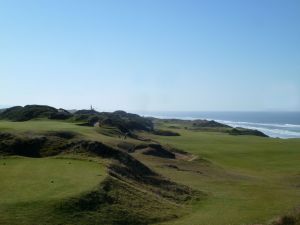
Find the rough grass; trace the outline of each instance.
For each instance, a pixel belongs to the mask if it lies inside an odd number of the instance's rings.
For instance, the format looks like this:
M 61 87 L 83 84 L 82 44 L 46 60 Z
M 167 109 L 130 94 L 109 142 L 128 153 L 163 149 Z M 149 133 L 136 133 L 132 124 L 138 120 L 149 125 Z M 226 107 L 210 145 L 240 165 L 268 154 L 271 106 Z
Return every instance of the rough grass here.
M 168 220 L 176 218 L 181 214 L 184 213 L 184 208 L 154 194 L 146 188 L 142 188 L 138 183 L 124 181 L 110 177 L 104 182 L 102 184 L 98 190 L 69 200 L 56 209 L 56 214 L 62 218 L 70 218 L 69 223 L 74 224 L 104 224 L 102 225 L 114 224 L 145 225 L 160 221 Z
M 267 225 L 299 225 L 300 223 L 300 208 L 298 207 L 288 213 L 289 214 L 283 215 L 281 216 L 272 221 Z

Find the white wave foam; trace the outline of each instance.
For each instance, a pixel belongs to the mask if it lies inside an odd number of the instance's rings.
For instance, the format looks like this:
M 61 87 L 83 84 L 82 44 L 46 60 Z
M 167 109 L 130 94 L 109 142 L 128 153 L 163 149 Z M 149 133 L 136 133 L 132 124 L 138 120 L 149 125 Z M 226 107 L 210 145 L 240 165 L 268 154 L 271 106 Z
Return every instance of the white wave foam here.
M 229 121 L 221 121 L 217 120 L 218 122 L 226 124 L 233 127 L 241 127 L 245 128 L 258 130 L 266 134 L 271 137 L 288 138 L 300 138 L 300 129 L 294 130 L 282 129 L 278 129 L 278 127 L 281 128 L 287 128 L 289 127 L 276 126 L 272 124 L 268 125 L 271 127 L 267 127 L 267 125 L 266 124 L 254 123 L 245 123 Z M 253 124 L 251 125 L 246 125 L 248 124 Z
M 281 124 L 267 123 L 263 123 L 247 122 L 234 121 L 222 120 L 215 120 L 217 121 L 225 123 L 231 123 L 242 124 L 249 125 L 268 126 L 274 127 L 287 128 L 299 128 L 300 130 L 300 125 L 296 124 Z
M 214 120 L 221 123 L 226 124 L 233 127 L 241 127 L 245 128 L 258 130 L 266 134 L 271 137 L 288 138 L 300 138 L 300 125 L 296 124 L 284 124 L 262 123 L 248 122 L 242 121 L 238 121 L 220 120 L 209 118 L 201 118 L 177 116 L 167 116 L 143 115 L 146 116 L 150 116 L 162 119 L 177 119 L 190 120 L 205 119 L 210 120 Z

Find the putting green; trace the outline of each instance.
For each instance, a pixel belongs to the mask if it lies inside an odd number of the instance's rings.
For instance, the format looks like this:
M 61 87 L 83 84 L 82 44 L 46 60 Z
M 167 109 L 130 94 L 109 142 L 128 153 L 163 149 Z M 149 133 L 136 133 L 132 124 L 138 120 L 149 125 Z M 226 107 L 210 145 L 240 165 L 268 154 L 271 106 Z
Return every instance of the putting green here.
M 104 165 L 94 162 L 83 160 L 49 158 L 27 158 L 19 157 L 17 158 L 10 158 L 0 159 L 0 178 L 1 182 L 0 189 L 0 204 L 12 204 L 20 202 L 25 203 L 23 202 L 43 201 L 60 199 L 76 195 L 93 189 L 104 179 L 106 174 Z

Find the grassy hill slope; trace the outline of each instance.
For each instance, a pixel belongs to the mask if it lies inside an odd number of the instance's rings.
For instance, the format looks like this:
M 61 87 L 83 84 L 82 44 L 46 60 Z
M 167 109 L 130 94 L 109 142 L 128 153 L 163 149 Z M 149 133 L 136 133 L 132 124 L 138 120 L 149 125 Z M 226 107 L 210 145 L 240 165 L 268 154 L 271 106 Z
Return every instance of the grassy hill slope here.
M 75 158 L 81 162 L 82 172 L 73 171 L 75 177 L 64 181 L 67 187 L 70 182 L 72 187 L 65 189 L 71 194 L 53 199 L 46 189 L 41 191 L 40 201 L 30 201 L 13 204 L 6 204 L 0 199 L 0 224 L 143 224 L 214 225 L 268 224 L 276 218 L 289 213 L 300 204 L 300 163 L 299 139 L 290 139 L 286 140 L 246 135 L 235 136 L 223 131 L 229 127 L 212 127 L 208 130 L 204 129 L 192 129 L 193 124 L 177 121 L 155 121 L 154 130 L 167 130 L 179 135 L 173 136 L 157 135 L 147 131 L 134 131 L 141 138 L 130 137 L 124 138 L 116 132 L 107 133 L 108 125 L 98 127 L 80 126 L 74 121 L 32 120 L 24 122 L 0 121 L 1 142 L 2 156 L 0 166 L 7 161 L 15 162 L 16 168 L 11 171 L 19 171 L 18 166 L 23 167 L 19 160 L 45 162 L 29 165 L 32 169 L 40 167 L 50 170 L 52 174 L 71 165 L 63 163 L 61 166 L 58 162 L 68 162 L 69 158 Z M 46 140 L 38 149 L 41 157 L 45 152 L 54 151 L 55 156 L 63 159 L 42 158 L 34 159 L 15 159 L 7 145 L 14 144 L 12 149 L 19 148 L 19 138 L 30 144 L 32 138 Z M 108 169 L 106 175 L 97 177 L 90 183 L 83 184 L 75 178 L 89 172 L 85 180 L 94 177 L 94 165 L 99 166 L 99 162 Z M 47 171 L 42 169 L 43 174 L 35 176 L 37 182 L 51 181 Z M 15 181 L 4 184 L 25 182 L 23 174 L 15 175 Z M 6 201 L 13 201 L 14 197 L 10 194 L 5 194 Z M 278 223 L 275 225 L 298 224 L 294 223 Z M 103 166 L 98 172 L 103 174 Z M 16 186 L 15 192 L 20 194 Z M 8 139 L 8 134 L 14 135 Z M 0 176 L 5 177 L 5 171 Z
M 200 195 L 189 187 L 175 183 L 163 177 L 150 169 L 126 152 L 114 146 L 125 140 L 116 136 L 106 136 L 97 131 L 102 128 L 79 126 L 75 123 L 46 120 L 32 120 L 24 122 L 16 122 L 0 121 L 0 165 L 6 169 L 0 174 L 0 179 L 6 180 L 2 187 L 4 196 L 0 202 L 0 224 L 104 224 L 147 224 L 171 219 L 187 213 L 183 205 L 191 201 L 193 197 Z M 100 167 L 96 170 L 88 167 L 94 162 L 100 162 L 106 167 L 107 173 L 102 176 L 104 168 Z M 134 145 L 138 145 L 142 142 L 135 139 L 127 138 L 127 141 Z M 15 158 L 16 154 L 36 158 Z M 54 159 L 52 157 L 64 158 L 66 160 Z M 74 164 L 70 157 L 77 160 Z

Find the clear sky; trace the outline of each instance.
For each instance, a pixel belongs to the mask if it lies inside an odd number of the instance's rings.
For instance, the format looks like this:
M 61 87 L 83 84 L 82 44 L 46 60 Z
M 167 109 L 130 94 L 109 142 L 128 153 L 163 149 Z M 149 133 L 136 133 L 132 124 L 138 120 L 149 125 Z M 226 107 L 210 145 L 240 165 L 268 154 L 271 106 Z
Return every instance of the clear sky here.
M 300 110 L 300 0 L 225 0 L 179 0 L 105 0 L 25 0 L 0 0 L 0 105 L 48 104 L 56 107 L 73 108 L 88 108 L 91 103 L 99 110 L 222 110 Z

